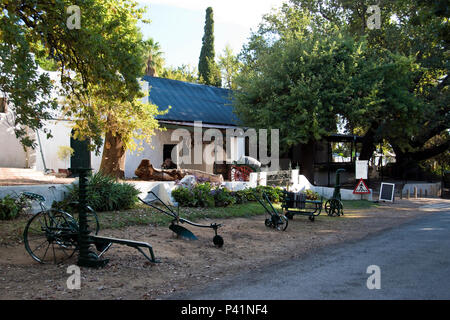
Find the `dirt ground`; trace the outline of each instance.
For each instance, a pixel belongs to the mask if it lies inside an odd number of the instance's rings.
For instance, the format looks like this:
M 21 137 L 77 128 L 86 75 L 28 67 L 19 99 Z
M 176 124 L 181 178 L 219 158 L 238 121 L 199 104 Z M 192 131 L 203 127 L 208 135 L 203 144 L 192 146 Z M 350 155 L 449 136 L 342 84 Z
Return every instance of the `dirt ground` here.
M 199 241 L 188 241 L 176 238 L 167 227 L 130 227 L 118 230 L 101 230 L 100 235 L 117 237 L 147 242 L 151 244 L 157 257 L 162 261 L 158 264 L 151 264 L 135 249 L 123 246 L 115 245 L 104 255 L 111 260 L 104 269 L 81 268 L 81 290 L 69 290 L 65 284 L 68 278 L 67 267 L 72 264 L 76 264 L 76 256 L 62 265 L 40 265 L 29 257 L 22 244 L 0 247 L 0 299 L 156 299 L 197 286 L 204 286 L 211 282 L 240 272 L 255 269 L 285 260 L 300 257 L 324 246 L 337 246 L 345 241 L 354 241 L 425 215 L 433 214 L 434 210 L 420 207 L 442 201 L 438 199 L 419 199 L 417 200 L 401 200 L 394 203 L 382 203 L 379 207 L 367 209 L 346 211 L 344 216 L 332 218 L 323 213 L 313 223 L 303 216 L 294 216 L 285 232 L 265 228 L 263 216 L 248 218 L 225 219 L 217 222 L 224 224 L 219 233 L 225 240 L 224 246 L 219 249 L 214 246 L 212 240 L 214 234 L 212 229 L 190 228 L 198 237 Z M 212 221 L 201 221 L 208 224 Z

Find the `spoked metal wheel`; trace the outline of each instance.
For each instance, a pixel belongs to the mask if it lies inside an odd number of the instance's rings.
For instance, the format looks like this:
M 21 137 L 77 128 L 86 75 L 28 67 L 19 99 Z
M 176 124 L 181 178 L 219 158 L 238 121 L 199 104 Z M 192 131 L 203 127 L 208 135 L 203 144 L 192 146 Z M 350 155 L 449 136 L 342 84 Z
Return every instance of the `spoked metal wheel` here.
M 51 209 L 49 210 L 40 212 L 32 217 L 28 222 L 24 230 L 24 240 L 25 248 L 32 258 L 40 263 L 51 263 L 58 264 L 72 257 L 77 248 L 78 224 L 76 220 L 70 215 L 64 212 Z
M 275 220 L 276 220 L 275 229 L 282 231 L 285 231 L 288 225 L 288 219 L 287 217 L 283 215 L 279 215 Z
M 96 213 L 92 208 L 88 206 L 87 208 L 87 212 L 86 212 L 88 228 L 91 233 L 97 236 L 100 228 L 100 226 L 97 214 Z M 76 220 L 79 225 L 79 214 L 77 210 L 72 215 Z
M 342 214 L 343 216 L 343 206 L 342 202 L 337 199 L 329 199 L 325 204 L 325 209 L 326 213 L 330 216 L 339 216 Z

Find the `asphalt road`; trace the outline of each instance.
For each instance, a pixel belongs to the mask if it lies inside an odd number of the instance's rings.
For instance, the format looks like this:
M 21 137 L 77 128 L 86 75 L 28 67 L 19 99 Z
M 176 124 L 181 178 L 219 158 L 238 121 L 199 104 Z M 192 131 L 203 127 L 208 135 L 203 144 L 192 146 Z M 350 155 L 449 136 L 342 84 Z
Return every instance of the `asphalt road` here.
M 221 300 L 225 299 L 254 300 L 280 299 L 284 300 L 315 299 L 450 299 L 450 209 L 442 208 L 441 212 L 436 212 L 431 215 L 365 239 L 355 242 L 324 249 L 298 260 L 293 260 L 249 273 L 244 273 L 234 277 L 217 281 L 206 288 L 178 294 L 167 298 L 178 299 Z M 367 268 L 373 265 L 379 266 L 381 289 L 368 290 L 367 283 L 369 277 L 374 277 L 373 271 L 369 274 Z

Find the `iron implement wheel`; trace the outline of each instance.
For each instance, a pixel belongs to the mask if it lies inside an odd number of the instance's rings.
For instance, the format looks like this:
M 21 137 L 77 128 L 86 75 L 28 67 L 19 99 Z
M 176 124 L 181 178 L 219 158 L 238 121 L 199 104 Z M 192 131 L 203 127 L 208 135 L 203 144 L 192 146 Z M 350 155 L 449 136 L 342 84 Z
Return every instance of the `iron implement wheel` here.
M 342 202 L 337 199 L 329 199 L 325 204 L 325 209 L 326 213 L 330 216 L 340 216 L 342 213 L 343 215 L 343 206 Z
M 286 216 L 282 215 L 276 216 L 274 215 L 272 219 L 273 220 L 274 228 L 281 231 L 285 231 L 287 229 L 288 223 L 288 219 Z
M 74 253 L 78 248 L 78 222 L 70 215 L 62 211 L 51 209 L 50 210 L 42 211 L 33 216 L 28 222 L 24 230 L 24 242 L 26 250 L 34 260 L 40 263 L 51 263 L 58 264 L 72 257 Z
M 213 241 L 214 245 L 218 247 L 219 248 L 221 248 L 223 246 L 224 242 L 223 238 L 219 235 L 215 235 L 213 239 Z

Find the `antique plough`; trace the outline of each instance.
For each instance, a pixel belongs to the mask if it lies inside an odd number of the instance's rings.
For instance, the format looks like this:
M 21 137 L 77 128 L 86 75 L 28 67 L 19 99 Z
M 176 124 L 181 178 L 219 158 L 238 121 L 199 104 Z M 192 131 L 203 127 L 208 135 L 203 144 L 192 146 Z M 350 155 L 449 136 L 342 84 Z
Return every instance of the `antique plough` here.
M 222 226 L 221 224 L 213 223 L 209 225 L 198 224 L 190 221 L 179 216 L 179 213 L 174 212 L 169 206 L 165 203 L 152 191 L 147 193 L 151 195 L 155 198 L 153 199 L 145 201 L 139 197 L 140 201 L 162 213 L 163 213 L 173 218 L 169 227 L 174 233 L 183 238 L 191 240 L 199 240 L 191 231 L 180 225 L 180 223 L 185 223 L 191 225 L 195 227 L 204 228 L 210 228 L 214 230 L 215 234 L 213 238 L 213 242 L 215 246 L 219 247 L 219 248 L 223 246 L 224 242 L 223 238 L 217 234 L 218 229 Z M 162 204 L 163 208 L 158 207 L 155 202 Z
M 266 211 L 266 216 L 265 223 L 266 227 L 273 228 L 279 230 L 285 231 L 288 225 L 288 221 L 287 217 L 279 213 L 273 206 L 269 198 L 265 192 L 262 192 L 262 197 L 260 198 L 255 194 L 254 196 L 257 200 L 264 208 Z
M 41 211 L 30 218 L 24 230 L 24 244 L 26 250 L 34 260 L 40 263 L 53 263 L 58 264 L 72 257 L 74 253 L 81 250 L 80 237 L 80 224 L 79 219 L 64 211 L 52 208 L 48 210 L 44 205 L 45 199 L 42 195 L 26 192 L 20 195 L 32 201 L 37 201 L 41 207 Z M 109 259 L 100 259 L 105 252 L 110 249 L 113 244 L 125 245 L 136 249 L 143 254 L 146 259 L 153 263 L 159 262 L 155 257 L 151 245 L 145 242 L 141 242 L 129 240 L 98 236 L 99 228 L 98 218 L 94 210 L 86 205 L 87 227 L 86 233 L 87 255 L 84 266 L 97 267 L 105 266 L 108 263 Z M 94 245 L 99 253 L 97 253 L 89 249 L 90 244 Z M 149 255 L 143 251 L 144 248 L 148 249 Z

